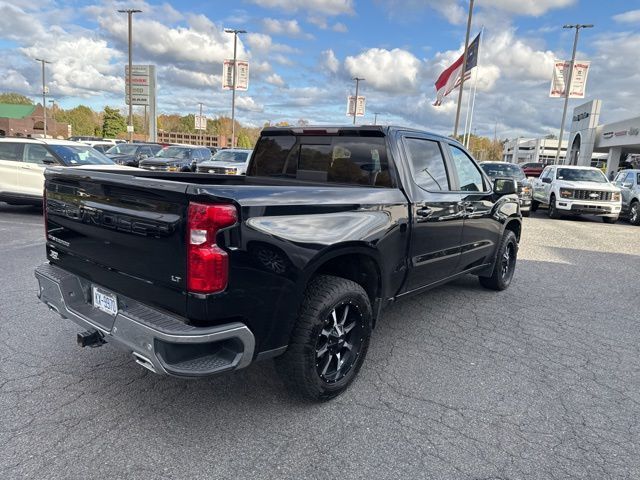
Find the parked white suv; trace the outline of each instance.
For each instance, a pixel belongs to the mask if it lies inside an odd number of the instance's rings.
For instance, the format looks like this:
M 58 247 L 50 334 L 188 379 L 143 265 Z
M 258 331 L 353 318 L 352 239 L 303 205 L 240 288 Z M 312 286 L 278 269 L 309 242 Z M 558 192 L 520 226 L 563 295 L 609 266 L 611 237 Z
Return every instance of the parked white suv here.
M 42 201 L 44 184 L 44 171 L 47 166 L 63 166 L 81 168 L 122 169 L 127 167 L 115 165 L 113 161 L 90 146 L 70 141 L 49 139 L 13 138 L 0 138 L 0 201 L 12 204 L 40 205 Z
M 601 170 L 592 167 L 557 165 L 550 165 L 545 168 L 538 179 L 532 181 L 533 196 L 531 211 L 536 211 L 541 204 L 548 204 L 548 217 L 553 218 L 559 218 L 564 215 L 594 215 L 602 217 L 604 223 L 616 223 L 621 212 L 621 196 L 620 189 L 610 183 Z

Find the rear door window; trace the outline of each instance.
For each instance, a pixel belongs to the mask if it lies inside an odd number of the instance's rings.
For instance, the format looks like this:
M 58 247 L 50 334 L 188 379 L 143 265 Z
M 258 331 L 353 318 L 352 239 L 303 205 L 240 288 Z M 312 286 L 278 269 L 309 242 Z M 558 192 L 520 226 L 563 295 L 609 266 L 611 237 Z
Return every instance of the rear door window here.
M 403 142 L 409 158 L 414 180 L 418 186 L 428 191 L 434 192 L 439 191 L 446 191 L 450 190 L 450 186 L 443 155 L 439 142 L 427 139 L 413 138 L 404 138 Z
M 0 142 L 0 160 L 21 162 L 23 159 L 23 151 L 24 143 L 14 142 Z
M 297 136 L 292 135 L 278 136 L 262 136 L 255 149 L 249 175 L 256 176 L 281 177 L 314 182 L 384 187 L 392 187 L 392 179 L 390 174 L 385 141 L 384 137 L 332 136 Z

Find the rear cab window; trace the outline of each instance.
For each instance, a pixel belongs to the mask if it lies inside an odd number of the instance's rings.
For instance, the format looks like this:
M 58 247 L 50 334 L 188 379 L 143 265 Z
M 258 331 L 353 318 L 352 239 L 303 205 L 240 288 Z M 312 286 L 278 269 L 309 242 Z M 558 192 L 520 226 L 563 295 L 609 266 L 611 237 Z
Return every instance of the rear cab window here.
M 394 187 L 394 182 L 389 170 L 389 163 L 385 139 L 383 136 L 309 135 L 262 135 L 255 148 L 249 175 L 261 177 L 284 178 L 320 183 L 356 185 L 376 187 Z

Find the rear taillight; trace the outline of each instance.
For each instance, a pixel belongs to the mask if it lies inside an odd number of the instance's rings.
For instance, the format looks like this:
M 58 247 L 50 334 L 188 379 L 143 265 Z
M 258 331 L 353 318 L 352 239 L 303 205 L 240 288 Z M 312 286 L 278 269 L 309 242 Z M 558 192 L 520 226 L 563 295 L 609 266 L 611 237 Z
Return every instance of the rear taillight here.
M 228 281 L 228 254 L 216 244 L 216 236 L 219 230 L 234 225 L 237 221 L 237 209 L 232 205 L 214 205 L 195 203 L 190 203 L 188 209 L 187 236 L 187 288 L 189 292 L 208 294 L 222 291 L 226 288 Z

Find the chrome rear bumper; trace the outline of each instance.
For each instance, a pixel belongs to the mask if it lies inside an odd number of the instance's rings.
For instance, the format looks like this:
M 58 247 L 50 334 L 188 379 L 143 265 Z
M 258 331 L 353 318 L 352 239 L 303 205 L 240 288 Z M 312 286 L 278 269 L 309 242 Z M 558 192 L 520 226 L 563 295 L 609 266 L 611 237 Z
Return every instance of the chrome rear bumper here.
M 114 343 L 131 352 L 137 363 L 156 373 L 185 377 L 197 377 L 215 374 L 248 366 L 253 360 L 255 341 L 253 334 L 245 324 L 237 322 L 207 328 L 190 326 L 178 317 L 140 303 L 130 298 L 117 294 L 119 309 L 115 318 L 93 307 L 90 294 L 92 284 L 87 280 L 46 262 L 34 271 L 39 284 L 38 298 L 63 318 L 68 318 L 90 332 L 99 331 L 105 341 Z

